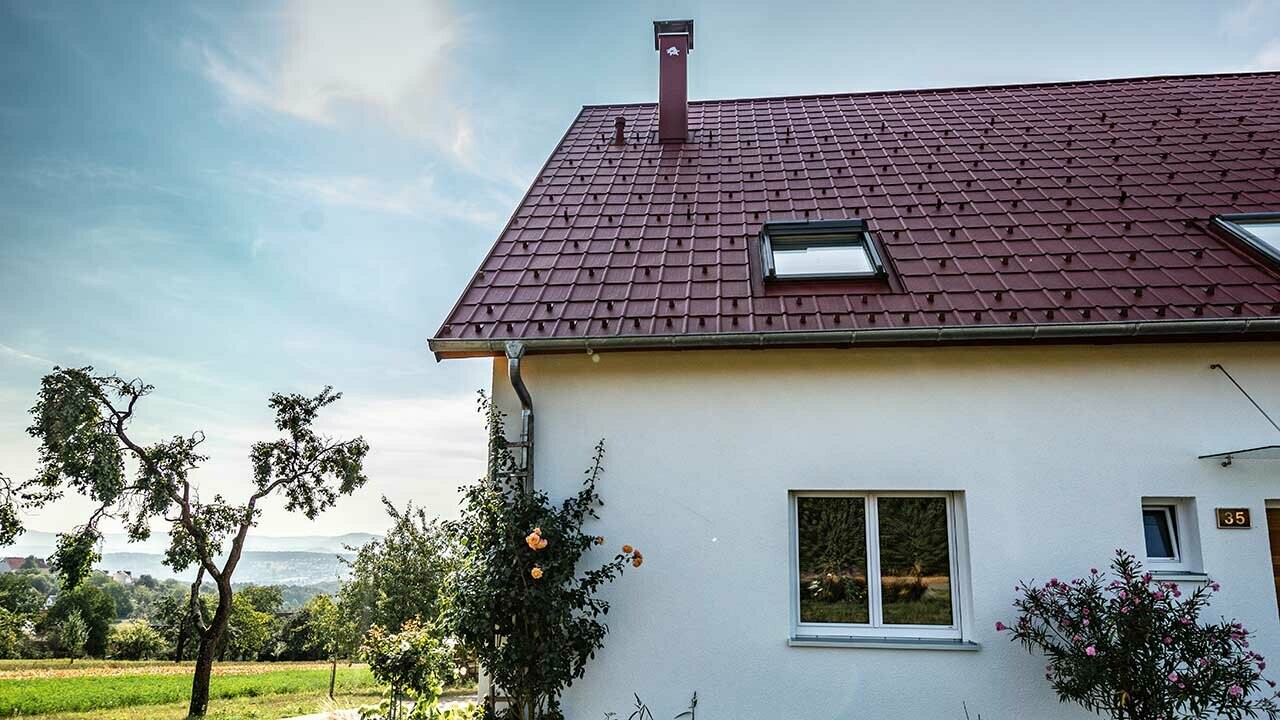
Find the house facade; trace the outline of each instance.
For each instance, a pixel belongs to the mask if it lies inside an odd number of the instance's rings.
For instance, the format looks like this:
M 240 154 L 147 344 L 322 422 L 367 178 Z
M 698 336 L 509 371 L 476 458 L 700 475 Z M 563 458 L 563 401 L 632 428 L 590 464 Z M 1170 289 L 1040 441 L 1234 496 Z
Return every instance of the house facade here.
M 987 718 L 1075 718 L 1086 714 L 1056 701 L 1039 662 L 993 627 L 1011 618 L 1017 582 L 1084 575 L 1124 547 L 1165 578 L 1184 584 L 1222 582 L 1212 613 L 1238 618 L 1259 634 L 1253 649 L 1280 658 L 1276 557 L 1280 551 L 1280 431 L 1280 222 L 1280 121 L 1265 106 L 1280 90 L 1280 73 L 1264 73 L 698 102 L 685 97 L 685 65 L 694 49 L 692 22 L 655 23 L 660 103 L 583 108 L 430 345 L 439 358 L 492 357 L 494 398 L 531 442 L 534 483 L 555 498 L 575 492 L 595 441 L 607 440 L 601 532 L 645 548 L 646 567 L 608 589 L 613 602 L 606 645 L 563 699 L 571 719 L 622 711 L 637 693 L 657 714 L 682 711 L 694 690 L 707 717 L 818 718 L 964 717 L 963 705 Z

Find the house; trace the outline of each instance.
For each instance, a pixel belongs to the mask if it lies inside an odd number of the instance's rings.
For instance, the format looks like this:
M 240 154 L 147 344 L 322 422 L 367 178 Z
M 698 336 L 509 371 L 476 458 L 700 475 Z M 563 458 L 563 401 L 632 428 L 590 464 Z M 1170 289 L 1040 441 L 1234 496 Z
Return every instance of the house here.
M 131 585 L 134 581 L 131 571 L 123 570 L 117 570 L 111 574 L 112 579 L 116 582 L 123 585 Z
M 646 549 L 645 569 L 614 585 L 607 643 L 563 700 L 569 718 L 591 718 L 626 707 L 633 693 L 674 715 L 694 691 L 717 718 L 955 718 L 967 707 L 989 718 L 1078 718 L 1085 714 L 1054 699 L 1038 661 L 993 628 L 1009 617 L 1018 580 L 1083 576 L 1126 547 L 1165 577 L 1184 583 L 1222 582 L 1212 613 L 1240 619 L 1259 632 L 1255 650 L 1280 657 L 1280 427 L 1280 125 L 1280 73 L 1248 73 L 688 102 L 685 63 L 696 62 L 692 22 L 655 23 L 659 103 L 583 107 L 429 345 L 439 359 L 491 357 L 494 396 L 531 447 L 533 483 L 558 498 L 573 493 L 598 437 L 608 442 L 600 530 Z
M 14 572 L 25 569 L 33 569 L 44 572 L 48 572 L 49 568 L 44 559 L 31 556 L 24 557 L 11 556 L 0 559 L 0 573 L 5 573 Z

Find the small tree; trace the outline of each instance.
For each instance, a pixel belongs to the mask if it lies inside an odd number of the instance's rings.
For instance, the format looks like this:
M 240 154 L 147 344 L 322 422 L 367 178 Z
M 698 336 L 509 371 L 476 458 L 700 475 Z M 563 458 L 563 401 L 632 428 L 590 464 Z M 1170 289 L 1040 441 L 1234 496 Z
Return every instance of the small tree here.
M 601 619 L 609 611 L 609 603 L 596 596 L 601 587 L 620 576 L 628 563 L 638 568 L 643 561 L 641 553 L 628 545 L 604 565 L 578 573 L 578 567 L 590 547 L 605 543 L 604 538 L 582 532 L 584 524 L 602 504 L 596 488 L 603 466 L 603 442 L 599 443 L 581 490 L 557 506 L 541 491 L 527 492 L 501 429 L 503 417 L 482 394 L 481 409 L 486 413 L 489 432 L 488 477 L 465 489 L 461 517 L 444 525 L 456 544 L 457 561 L 444 617 L 451 632 L 475 652 L 481 666 L 512 700 L 506 715 L 524 720 L 561 718 L 559 694 L 585 672 L 586 663 L 602 645 L 608 629 Z
M 105 656 L 107 649 L 107 640 L 111 624 L 116 616 L 114 603 L 110 597 L 100 589 L 91 585 L 85 584 L 69 590 L 65 589 L 57 595 L 56 601 L 47 611 L 41 624 L 45 630 L 58 628 L 74 612 L 86 629 L 86 641 L 82 649 L 85 655 L 96 657 Z
M 442 644 L 433 627 L 414 618 L 405 622 L 397 633 L 389 633 L 380 626 L 374 625 L 367 634 L 360 648 L 360 655 L 368 664 L 375 679 L 389 687 L 389 697 L 375 709 L 369 709 L 361 713 L 366 720 L 397 720 L 404 717 L 404 702 L 414 702 L 414 718 L 434 717 L 436 708 L 443 689 L 442 678 L 451 659 L 451 652 Z
M 131 660 L 147 660 L 157 658 L 165 652 L 167 644 L 163 636 L 143 620 L 135 620 L 118 624 L 112 628 L 108 640 L 109 656 L 114 659 Z
M 89 636 L 89 629 L 78 610 L 72 610 L 64 618 L 58 628 L 58 636 L 59 642 L 73 664 L 75 659 L 83 656 L 86 643 Z
M 24 625 L 25 621 L 23 617 L 3 607 L 0 607 L 0 659 L 14 659 L 21 658 L 24 653 L 26 642 Z
M 1219 585 L 1211 582 L 1185 595 L 1176 583 L 1156 581 L 1129 553 L 1117 549 L 1112 565 L 1115 577 L 1109 581 L 1094 568 L 1088 577 L 1063 582 L 1053 578 L 1041 586 L 1021 582 L 1014 606 L 1020 614 L 1011 628 L 998 621 L 995 629 L 1008 632 L 1030 651 L 1040 650 L 1048 661 L 1045 675 L 1062 702 L 1072 701 L 1091 711 L 1119 720 L 1168 720 L 1215 717 L 1232 718 L 1265 716 L 1273 719 L 1279 710 L 1272 694 L 1263 693 L 1262 685 L 1276 686 L 1260 676 L 1266 664 L 1261 655 L 1249 650 L 1249 631 L 1237 621 L 1201 622 L 1200 617 Z
M 306 649 L 311 650 L 321 650 L 332 665 L 329 686 L 329 697 L 333 700 L 336 680 L 336 666 L 339 658 L 349 655 L 359 637 L 355 623 L 347 612 L 336 603 L 330 595 L 320 594 L 312 598 L 304 608 L 308 615 Z
M 230 619 L 218 650 L 219 659 L 231 658 L 241 660 L 255 660 L 273 636 L 275 628 L 275 619 L 273 615 L 257 609 L 250 598 L 238 593 L 233 598 Z
M 452 564 L 448 541 L 437 520 L 428 516 L 424 510 L 409 504 L 401 511 L 383 496 L 382 502 L 393 524 L 383 538 L 371 540 L 357 549 L 355 557 L 345 561 L 351 569 L 350 577 L 342 583 L 338 605 L 356 625 L 360 636 L 376 624 L 386 628 L 399 628 L 406 621 L 415 617 L 436 618 L 440 613 L 442 589 Z
M 362 467 L 369 446 L 360 438 L 336 442 L 317 433 L 312 427 L 320 411 L 342 397 L 328 388 L 315 396 L 273 394 L 268 402 L 284 438 L 254 444 L 250 453 L 254 490 L 240 506 L 216 494 L 203 500 L 189 476 L 207 458 L 199 452 L 205 438 L 200 432 L 147 445 L 136 439 L 129 428 L 139 402 L 153 390 L 141 381 L 94 375 L 92 368 L 56 369 L 43 380 L 28 433 L 40 441 L 40 472 L 34 481 L 36 491 L 55 495 L 68 488 L 87 497 L 95 507 L 85 524 L 60 537 L 52 562 L 70 588 L 78 585 L 98 558 L 99 521 L 106 516 L 122 519 L 131 540 L 147 540 L 154 519 L 169 523 L 170 540 L 165 562 L 178 572 L 194 565 L 217 586 L 218 598 L 212 618 L 199 611 L 199 584 L 194 585 L 190 598 L 194 611 L 189 616 L 199 629 L 199 643 L 188 714 L 203 717 L 208 707 L 210 678 L 216 652 L 232 613 L 232 580 L 249 531 L 257 522 L 260 502 L 277 492 L 285 496 L 285 507 L 312 519 L 366 482 Z M 125 472 L 126 457 L 138 467 L 132 479 Z

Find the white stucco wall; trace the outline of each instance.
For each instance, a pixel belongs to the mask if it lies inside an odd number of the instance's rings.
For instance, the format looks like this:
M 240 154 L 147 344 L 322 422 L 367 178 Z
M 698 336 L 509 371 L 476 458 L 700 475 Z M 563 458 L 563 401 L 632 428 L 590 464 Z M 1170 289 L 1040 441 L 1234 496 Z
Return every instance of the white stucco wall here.
M 624 541 L 643 549 L 647 562 L 611 586 L 610 632 L 604 648 L 564 699 L 569 719 L 596 720 L 609 710 L 627 716 L 634 691 L 661 717 L 673 717 L 697 690 L 699 719 L 963 718 L 962 701 L 985 719 L 1093 717 L 1058 703 L 1044 679 L 1041 662 L 993 631 L 996 619 L 1009 620 L 1013 586 L 1021 578 L 1073 577 L 1105 564 L 1116 546 L 1142 553 L 1141 496 L 1194 496 L 1206 571 L 1225 585 L 1214 609 L 1261 631 L 1256 648 L 1280 661 L 1280 629 L 1272 577 L 1263 503 L 1280 497 L 1280 462 L 1238 462 L 1227 469 L 1196 455 L 1277 442 L 1275 432 L 1210 363 L 1223 363 L 1263 405 L 1280 415 L 1280 344 L 1246 344 L 630 353 L 528 357 L 524 371 L 537 409 L 537 482 L 557 499 L 577 488 L 597 438 L 608 441 L 602 519 L 591 527 L 608 538 L 609 553 Z M 790 611 L 788 491 L 795 489 L 963 490 L 967 509 L 973 604 L 971 639 L 983 645 L 979 652 L 789 647 Z M 1256 527 L 1246 531 L 1217 530 L 1211 513 L 1218 506 L 1250 506 Z M 502 360 L 495 367 L 494 394 L 505 409 L 516 408 Z

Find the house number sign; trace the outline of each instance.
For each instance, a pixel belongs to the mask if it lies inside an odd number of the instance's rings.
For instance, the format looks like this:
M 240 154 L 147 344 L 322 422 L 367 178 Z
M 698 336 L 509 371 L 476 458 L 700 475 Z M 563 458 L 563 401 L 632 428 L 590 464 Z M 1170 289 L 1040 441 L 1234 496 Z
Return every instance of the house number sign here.
M 1247 508 L 1216 508 L 1215 511 L 1217 522 L 1217 527 L 1221 529 L 1245 529 L 1252 528 L 1250 510 Z

